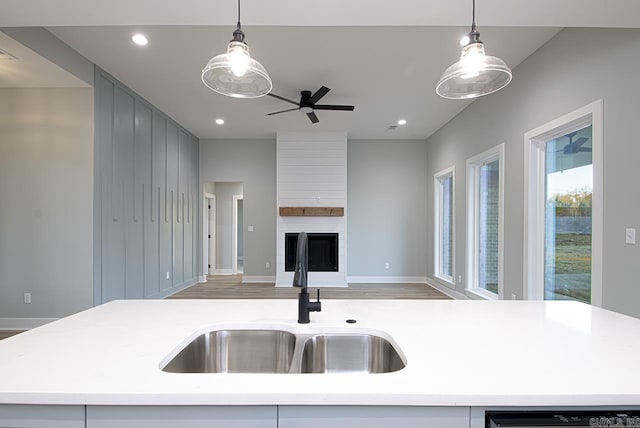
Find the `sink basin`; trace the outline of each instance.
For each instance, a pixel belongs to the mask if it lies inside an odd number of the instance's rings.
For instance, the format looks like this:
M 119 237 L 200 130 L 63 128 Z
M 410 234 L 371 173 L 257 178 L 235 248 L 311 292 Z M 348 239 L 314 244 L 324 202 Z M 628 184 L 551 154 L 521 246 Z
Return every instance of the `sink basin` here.
M 391 343 L 382 337 L 371 334 L 295 334 L 280 330 L 229 329 L 212 331 L 198 336 L 183 348 L 161 370 L 172 373 L 384 373 L 393 372 L 404 368 L 405 364 L 398 352 Z
M 337 335 L 318 335 L 310 337 L 305 343 L 302 354 L 301 367 L 301 373 L 341 373 L 348 372 L 381 373 L 394 372 L 405 367 L 403 360 L 391 343 L 382 337 L 365 334 L 359 334 Z
M 277 330 L 217 330 L 200 335 L 179 352 L 162 370 L 166 372 L 179 373 L 289 373 L 296 343 L 296 336 L 289 332 Z

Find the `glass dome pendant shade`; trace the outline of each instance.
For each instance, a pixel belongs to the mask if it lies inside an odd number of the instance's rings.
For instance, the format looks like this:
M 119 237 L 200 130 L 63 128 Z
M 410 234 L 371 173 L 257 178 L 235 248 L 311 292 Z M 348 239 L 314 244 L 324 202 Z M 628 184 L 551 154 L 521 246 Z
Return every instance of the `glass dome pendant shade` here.
M 471 31 L 468 36 L 469 41 L 463 46 L 460 60 L 446 69 L 436 87 L 436 93 L 443 98 L 454 99 L 469 99 L 493 93 L 505 87 L 512 79 L 512 73 L 506 63 L 499 58 L 486 55 L 484 45 L 479 39 L 480 35 L 475 26 L 475 1 L 474 4 L 474 20 Z
M 223 95 L 239 98 L 257 98 L 268 94 L 272 88 L 272 82 L 265 68 L 257 61 L 250 56 L 248 47 L 244 40 L 244 35 L 238 22 L 237 28 L 234 32 L 226 53 L 218 55 L 211 59 L 202 71 L 202 80 L 205 85 L 212 90 Z

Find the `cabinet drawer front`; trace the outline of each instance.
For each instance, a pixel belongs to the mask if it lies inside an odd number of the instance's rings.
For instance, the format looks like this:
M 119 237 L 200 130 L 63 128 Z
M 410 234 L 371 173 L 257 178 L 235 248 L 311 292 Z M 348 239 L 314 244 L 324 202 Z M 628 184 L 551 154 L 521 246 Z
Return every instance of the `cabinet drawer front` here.
M 277 428 L 277 406 L 271 406 L 87 406 L 87 428 L 227 428 Z
M 279 406 L 279 428 L 402 428 L 469 428 L 469 407 L 436 408 L 432 407 L 374 406 Z

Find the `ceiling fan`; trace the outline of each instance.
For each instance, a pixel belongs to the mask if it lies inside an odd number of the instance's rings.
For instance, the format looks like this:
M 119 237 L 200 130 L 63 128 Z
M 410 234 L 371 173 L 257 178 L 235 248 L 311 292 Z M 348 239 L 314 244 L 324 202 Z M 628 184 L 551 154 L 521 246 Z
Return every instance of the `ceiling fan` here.
M 569 138 L 569 143 L 565 145 L 562 149 L 556 152 L 561 152 L 566 155 L 574 154 L 581 152 L 592 152 L 592 147 L 583 147 L 583 145 L 590 139 L 586 137 L 579 137 L 574 143 L 573 139 L 578 131 L 567 134 Z
M 287 102 L 295 105 L 298 107 L 285 110 L 270 113 L 266 114 L 269 116 L 292 111 L 299 110 L 304 113 L 306 113 L 311 122 L 315 124 L 320 121 L 313 110 L 317 110 L 353 111 L 355 107 L 351 105 L 334 105 L 316 104 L 319 100 L 325 96 L 330 90 L 328 87 L 323 86 L 312 95 L 311 91 L 305 90 L 301 91 L 301 97 L 299 103 L 272 93 L 267 94 L 270 96 Z

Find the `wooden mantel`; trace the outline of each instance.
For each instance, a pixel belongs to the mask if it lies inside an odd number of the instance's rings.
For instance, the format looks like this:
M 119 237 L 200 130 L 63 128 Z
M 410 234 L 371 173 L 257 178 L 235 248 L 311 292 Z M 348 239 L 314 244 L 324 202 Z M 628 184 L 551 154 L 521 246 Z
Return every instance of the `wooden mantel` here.
M 279 207 L 279 215 L 284 217 L 285 216 L 289 217 L 294 216 L 305 216 L 328 217 L 344 216 L 344 207 Z

